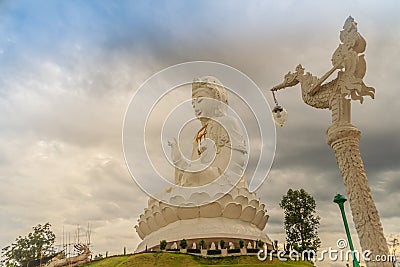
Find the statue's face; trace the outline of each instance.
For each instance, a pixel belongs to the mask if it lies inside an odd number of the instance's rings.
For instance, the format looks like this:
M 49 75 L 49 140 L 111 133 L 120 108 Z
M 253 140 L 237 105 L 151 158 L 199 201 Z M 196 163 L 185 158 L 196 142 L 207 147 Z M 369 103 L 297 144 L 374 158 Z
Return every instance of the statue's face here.
M 201 89 L 196 90 L 195 94 L 193 94 L 192 99 L 192 104 L 195 114 L 196 118 L 205 118 L 214 117 L 215 115 L 215 111 L 218 107 L 218 101 L 212 98 L 211 92 L 208 88 L 203 89 L 199 88 Z

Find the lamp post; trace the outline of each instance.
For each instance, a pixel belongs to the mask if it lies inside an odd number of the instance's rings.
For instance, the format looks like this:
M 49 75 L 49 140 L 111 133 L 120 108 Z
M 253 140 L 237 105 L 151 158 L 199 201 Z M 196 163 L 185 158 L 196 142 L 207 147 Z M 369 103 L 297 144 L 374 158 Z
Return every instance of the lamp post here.
M 348 201 L 347 200 L 345 197 L 339 194 L 337 194 L 334 198 L 333 202 L 338 204 L 338 205 L 340 209 L 344 225 L 348 241 L 350 249 L 352 254 L 353 260 L 353 267 L 358 267 L 360 266 L 358 261 L 354 252 L 354 248 L 351 237 L 347 221 L 344 208 L 344 202 Z
M 376 255 L 388 255 L 389 251 L 380 220 L 370 189 L 359 149 L 359 141 L 362 133 L 351 122 L 351 100 L 363 102 L 365 95 L 374 98 L 375 89 L 365 85 L 362 79 L 366 71 L 366 62 L 362 53 L 365 51 L 366 41 L 357 30 L 357 24 L 351 16 L 345 20 L 343 29 L 340 33 L 340 44 L 333 54 L 331 59 L 333 67 L 324 75 L 319 78 L 308 72 L 306 73 L 301 65 L 297 66 L 295 72 L 286 74 L 282 83 L 272 88 L 272 92 L 296 85 L 300 83 L 303 101 L 310 106 L 320 109 L 329 109 L 332 113 L 332 124 L 327 130 L 327 142 L 334 151 L 343 179 L 350 205 L 354 222 L 362 249 L 371 251 L 371 259 L 375 259 Z M 367 266 L 392 267 L 389 262 L 372 262 L 367 262 Z M 329 82 L 323 83 L 337 70 L 339 70 L 336 78 Z M 273 118 L 278 117 L 276 113 L 282 109 L 273 109 Z

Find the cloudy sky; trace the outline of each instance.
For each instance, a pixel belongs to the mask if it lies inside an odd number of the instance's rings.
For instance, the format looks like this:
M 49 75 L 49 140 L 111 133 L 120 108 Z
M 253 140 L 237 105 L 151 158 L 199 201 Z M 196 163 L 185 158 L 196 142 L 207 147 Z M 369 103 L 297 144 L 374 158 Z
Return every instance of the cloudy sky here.
M 149 198 L 133 182 L 125 165 L 121 140 L 123 118 L 131 97 L 143 82 L 153 74 L 172 65 L 193 60 L 209 60 L 229 65 L 245 73 L 261 88 L 268 89 L 282 81 L 283 75 L 300 63 L 315 75 L 321 76 L 331 67 L 330 58 L 339 43 L 338 35 L 346 18 L 351 14 L 358 23 L 359 31 L 367 41 L 366 59 L 367 65 L 366 84 L 376 88 L 376 99 L 352 104 L 352 121 L 363 132 L 360 147 L 370 184 L 386 235 L 400 233 L 400 141 L 398 136 L 400 107 L 396 99 L 400 69 L 400 22 L 399 1 L 262 1 L 0 1 L 0 247 L 8 245 L 19 235 L 25 235 L 38 223 L 50 222 L 60 242 L 63 228 L 73 236 L 77 225 L 83 227 L 91 223 L 94 253 L 122 253 L 124 245 L 131 253 L 140 241 L 133 227 Z M 334 194 L 345 192 L 333 152 L 325 142 L 325 132 L 330 123 L 330 111 L 313 109 L 302 102 L 298 86 L 278 93 L 278 99 L 289 111 L 289 120 L 283 128 L 277 129 L 276 157 L 269 175 L 257 193 L 267 205 L 270 219 L 265 230 L 272 239 L 284 242 L 283 215 L 278 203 L 289 188 L 303 188 L 316 198 L 318 214 L 321 218 L 320 236 L 323 248 L 336 246 L 336 240 L 345 236 L 338 208 L 332 201 Z M 346 206 L 353 236 L 358 244 L 348 205 Z M 266 93 L 269 103 L 273 104 L 271 96 Z

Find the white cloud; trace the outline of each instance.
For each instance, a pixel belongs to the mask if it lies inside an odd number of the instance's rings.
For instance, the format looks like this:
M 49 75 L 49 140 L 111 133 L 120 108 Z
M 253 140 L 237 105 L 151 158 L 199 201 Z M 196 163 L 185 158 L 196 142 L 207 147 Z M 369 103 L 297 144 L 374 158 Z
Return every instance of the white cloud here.
M 244 72 L 266 91 L 266 96 L 272 104 L 268 89 L 282 80 L 283 75 L 300 63 L 309 71 L 320 76 L 330 68 L 330 57 L 339 42 L 338 35 L 344 21 L 349 14 L 354 16 L 368 44 L 366 54 L 368 72 L 365 78 L 367 84 L 376 88 L 376 99 L 366 101 L 363 105 L 353 104 L 353 121 L 362 131 L 361 150 L 385 232 L 399 232 L 400 213 L 395 205 L 399 195 L 398 171 L 400 145 L 396 134 L 400 131 L 396 118 L 400 111 L 396 98 L 398 86 L 397 77 L 400 70 L 398 45 L 400 18 L 395 13 L 397 1 L 380 3 L 366 1 L 362 3 L 331 2 L 317 14 L 311 12 L 315 7 L 314 1 L 297 2 L 285 1 L 281 2 L 257 2 L 243 8 L 239 5 L 205 4 L 207 12 L 196 6 L 174 4 L 162 12 L 146 5 L 121 7 L 117 5 L 105 6 L 99 4 L 97 12 L 85 4 L 81 12 L 65 3 L 66 13 L 77 20 L 58 17 L 54 6 L 41 21 L 38 10 L 9 3 L 3 4 L 6 24 L 0 27 L 1 33 L 14 41 L 1 41 L 0 106 L 0 219 L 0 246 L 4 247 L 20 235 L 25 235 L 35 224 L 50 221 L 58 235 L 64 226 L 69 231 L 74 231 L 76 224 L 85 225 L 90 222 L 93 228 L 92 238 L 94 250 L 100 253 L 122 253 L 123 247 L 132 252 L 139 241 L 133 227 L 137 218 L 147 204 L 147 196 L 134 184 L 125 166 L 122 151 L 121 137 L 123 116 L 132 94 L 149 76 L 166 67 L 189 60 L 212 60 L 230 65 Z M 298 87 L 277 93 L 278 101 L 289 110 L 289 119 L 286 126 L 278 130 L 277 157 L 267 181 L 258 191 L 259 196 L 265 201 L 271 217 L 266 229 L 272 239 L 283 241 L 282 214 L 278 203 L 288 188 L 304 188 L 316 198 L 318 213 L 321 217 L 320 235 L 323 246 L 334 246 L 337 238 L 343 234 L 341 222 L 338 218 L 339 211 L 332 201 L 333 195 L 345 192 L 333 153 L 325 141 L 325 131 L 330 122 L 330 112 L 314 110 L 302 103 Z M 35 22 L 17 32 L 20 21 L 14 17 L 10 5 L 28 15 Z M 53 23 L 49 29 L 41 27 L 50 18 Z M 24 41 L 24 36 L 36 36 L 32 42 Z M 183 12 L 173 12 L 175 7 Z M 118 19 L 112 16 L 120 13 Z M 349 210 L 348 219 L 352 222 Z

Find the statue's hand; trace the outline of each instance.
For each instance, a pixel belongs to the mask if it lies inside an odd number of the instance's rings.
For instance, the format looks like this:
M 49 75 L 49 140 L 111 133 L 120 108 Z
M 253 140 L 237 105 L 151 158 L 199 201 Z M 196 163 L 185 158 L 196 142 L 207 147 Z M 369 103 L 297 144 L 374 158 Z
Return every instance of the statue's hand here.
M 171 148 L 171 154 L 173 162 L 176 163 L 182 159 L 182 156 L 180 152 L 176 138 L 171 139 L 173 140 L 168 140 L 168 144 Z
M 176 138 L 171 139 L 173 140 L 168 140 L 168 145 L 173 149 L 175 148 L 173 147 L 177 147 L 177 142 Z

